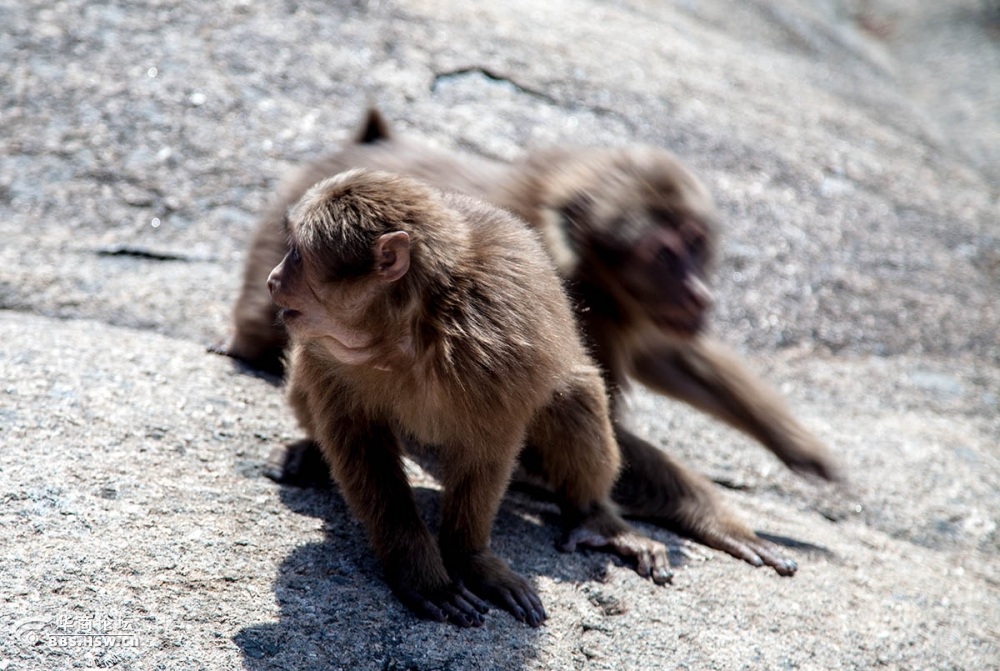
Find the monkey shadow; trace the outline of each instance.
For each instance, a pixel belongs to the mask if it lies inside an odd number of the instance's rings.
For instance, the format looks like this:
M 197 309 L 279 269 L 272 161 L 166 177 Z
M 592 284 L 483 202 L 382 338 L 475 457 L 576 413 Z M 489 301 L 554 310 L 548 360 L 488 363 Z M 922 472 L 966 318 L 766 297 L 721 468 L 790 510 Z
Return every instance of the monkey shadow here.
M 840 557 L 833 551 L 826 547 L 799 540 L 785 536 L 769 533 L 758 529 L 754 532 L 759 537 L 776 545 L 781 546 L 798 551 L 813 557 L 822 557 L 829 561 L 840 561 Z
M 228 359 L 232 367 L 237 373 L 257 378 L 266 382 L 275 387 L 280 387 L 284 385 L 284 370 L 280 359 L 252 364 L 228 353 L 222 341 L 205 345 L 205 353 Z
M 232 366 L 238 373 L 256 378 L 264 381 L 274 387 L 284 387 L 285 382 L 284 377 L 282 372 L 275 370 L 269 370 L 257 368 L 241 360 L 235 358 L 231 358 Z
M 447 623 L 423 621 L 409 612 L 392 594 L 369 547 L 364 529 L 353 517 L 336 488 L 303 489 L 284 485 L 280 491 L 281 501 L 293 512 L 322 520 L 324 539 L 297 547 L 281 564 L 273 589 L 279 610 L 279 621 L 246 626 L 232 638 L 242 651 L 244 667 L 253 671 L 327 668 L 429 671 L 433 669 L 489 668 L 524 669 L 537 657 L 538 630 L 518 622 L 507 612 L 492 606 L 483 628 L 462 629 Z M 560 553 L 555 547 L 561 533 L 559 508 L 550 501 L 515 489 L 507 494 L 493 525 L 492 547 L 517 572 L 538 585 L 539 576 L 557 583 L 577 584 L 594 581 L 605 582 L 612 556 L 597 552 Z M 422 516 L 434 533 L 440 516 L 440 492 L 434 485 L 414 485 L 414 495 Z M 542 593 L 542 599 L 550 613 L 557 605 Z M 670 547 L 673 560 L 674 544 L 660 534 L 655 534 Z

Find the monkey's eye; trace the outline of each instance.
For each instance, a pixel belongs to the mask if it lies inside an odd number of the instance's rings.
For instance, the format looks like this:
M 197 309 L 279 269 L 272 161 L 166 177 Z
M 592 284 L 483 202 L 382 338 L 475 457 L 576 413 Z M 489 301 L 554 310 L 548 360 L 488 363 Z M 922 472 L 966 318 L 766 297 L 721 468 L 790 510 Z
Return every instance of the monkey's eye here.
M 690 255 L 696 260 L 703 260 L 707 255 L 707 240 L 705 236 L 700 234 L 695 234 L 688 239 L 686 243 Z
M 298 247 L 292 244 L 289 249 L 288 256 L 289 254 L 289 259 L 292 263 L 297 264 L 301 262 L 301 256 Z
M 665 207 L 655 207 L 650 209 L 649 216 L 652 221 L 661 225 L 665 225 L 673 227 L 677 226 L 677 216 L 674 211 Z

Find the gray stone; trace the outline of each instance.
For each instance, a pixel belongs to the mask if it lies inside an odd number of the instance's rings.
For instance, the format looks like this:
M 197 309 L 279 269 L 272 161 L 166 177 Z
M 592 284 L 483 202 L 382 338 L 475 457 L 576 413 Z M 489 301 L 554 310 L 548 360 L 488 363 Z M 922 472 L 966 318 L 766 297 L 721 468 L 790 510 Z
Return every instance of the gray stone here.
M 996 3 L 987 0 L 665 1 L 557 0 L 545 3 L 354 2 L 230 0 L 208 8 L 191 0 L 94 3 L 81 0 L 0 0 L 0 586 L 0 669 L 721 669 L 1000 668 L 1000 535 L 1000 228 L 1000 43 L 996 39 Z M 851 479 L 839 487 L 801 481 L 744 437 L 675 404 L 639 391 L 630 400 L 630 422 L 726 487 L 720 495 L 763 533 L 786 539 L 801 571 L 788 580 L 645 525 L 677 562 L 674 586 L 659 589 L 599 554 L 558 554 L 556 509 L 518 493 L 507 497 L 495 527 L 494 546 L 536 584 L 552 619 L 533 631 L 495 610 L 482 630 L 468 631 L 416 620 L 395 601 L 339 494 L 280 488 L 261 475 L 269 449 L 299 436 L 278 386 L 204 350 L 224 335 L 254 217 L 289 168 L 342 142 L 371 103 L 379 104 L 401 133 L 507 160 L 529 146 L 650 144 L 673 149 L 709 183 L 725 217 L 714 330 L 744 352 L 839 455 Z M 423 477 L 416 498 L 430 519 L 439 508 L 437 485 Z

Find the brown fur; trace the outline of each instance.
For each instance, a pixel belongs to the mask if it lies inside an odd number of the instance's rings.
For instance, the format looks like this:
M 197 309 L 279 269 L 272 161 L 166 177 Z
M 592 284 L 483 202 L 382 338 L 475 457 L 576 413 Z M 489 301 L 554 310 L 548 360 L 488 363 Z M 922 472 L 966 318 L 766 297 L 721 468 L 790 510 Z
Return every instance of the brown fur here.
M 750 372 L 738 357 L 702 330 L 711 300 L 704 288 L 714 255 L 716 213 L 707 190 L 667 151 L 647 149 L 534 152 L 511 166 L 435 150 L 391 136 L 380 114 L 371 111 L 353 144 L 306 167 L 288 186 L 259 226 L 246 266 L 244 288 L 234 310 L 235 334 L 224 351 L 264 368 L 277 368 L 285 337 L 263 288 L 263 274 L 286 250 L 279 230 L 285 207 L 319 179 L 352 167 L 370 167 L 413 175 L 441 188 L 455 189 L 483 198 L 517 213 L 537 229 L 571 295 L 588 345 L 616 396 L 633 379 L 700 409 L 755 437 L 792 469 L 832 480 L 838 476 L 828 449 L 795 420 L 777 394 Z M 628 514 L 656 520 L 754 564 L 768 564 L 783 574 L 794 573 L 795 565 L 720 506 L 709 482 L 616 424 L 625 467 L 614 497 Z M 279 456 L 279 478 L 290 481 L 309 480 L 307 443 Z
M 352 170 L 312 187 L 288 215 L 289 252 L 271 274 L 267 284 L 293 335 L 288 397 L 305 431 L 319 445 L 349 504 L 365 525 L 394 592 L 418 615 L 466 626 L 480 625 L 485 608 L 478 598 L 489 599 L 530 624 L 538 626 L 546 616 L 533 588 L 490 551 L 490 527 L 524 441 L 531 443 L 541 475 L 560 498 L 572 529 L 567 542 L 606 548 L 636 563 L 640 572 L 663 584 L 670 576 L 665 547 L 635 533 L 617 514 L 609 498 L 620 464 L 601 375 L 581 344 L 567 299 L 541 245 L 523 223 L 504 212 L 463 195 L 440 193 L 414 180 L 385 173 Z M 436 543 L 418 515 L 401 463 L 402 440 L 411 440 L 436 451 L 444 490 L 442 530 Z
M 287 345 L 287 334 L 276 318 L 276 310 L 266 290 L 266 280 L 269 272 L 283 257 L 287 248 L 282 224 L 289 206 L 299 200 L 308 189 L 319 181 L 353 168 L 365 168 L 410 175 L 446 190 L 478 195 L 503 174 L 500 166 L 489 162 L 472 159 L 468 171 L 458 170 L 445 181 L 435 179 L 439 166 L 448 161 L 448 153 L 401 140 L 385 141 L 390 136 L 385 120 L 376 112 L 372 112 L 350 142 L 340 151 L 305 166 L 278 188 L 279 192 L 264 214 L 251 242 L 245 264 L 241 292 L 233 313 L 234 328 L 232 336 L 215 350 L 246 362 L 255 368 L 277 374 L 283 371 L 282 355 Z

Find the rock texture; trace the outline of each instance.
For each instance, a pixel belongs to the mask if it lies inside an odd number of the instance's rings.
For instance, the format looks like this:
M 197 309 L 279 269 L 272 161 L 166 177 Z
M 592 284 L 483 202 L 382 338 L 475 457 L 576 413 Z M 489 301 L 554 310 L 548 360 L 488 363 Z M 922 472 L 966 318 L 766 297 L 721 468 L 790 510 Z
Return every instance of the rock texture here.
M 665 669 L 1000 669 L 1000 13 L 988 0 L 552 1 L 503 3 L 225 0 L 209 8 L 189 0 L 94 3 L 81 0 L 0 0 L 0 590 L 0 669 Z M 786 580 L 648 526 L 678 562 L 673 587 L 657 588 L 599 554 L 559 555 L 555 509 L 519 493 L 508 497 L 494 533 L 494 546 L 537 585 L 552 619 L 533 631 L 496 611 L 482 630 L 465 631 L 413 619 L 386 590 L 359 528 L 336 493 L 282 489 L 260 475 L 269 448 L 298 434 L 277 386 L 204 351 L 225 332 L 246 241 L 271 190 L 292 166 L 341 142 L 370 103 L 378 103 L 402 132 L 491 157 L 514 158 L 525 146 L 653 144 L 679 153 L 710 185 L 726 218 L 714 328 L 781 388 L 808 425 L 837 449 L 851 480 L 839 488 L 798 480 L 745 438 L 668 401 L 637 391 L 631 409 L 634 426 L 723 484 L 725 498 L 762 531 L 785 541 L 802 569 Z M 420 478 L 417 498 L 430 519 L 439 505 L 434 482 Z

